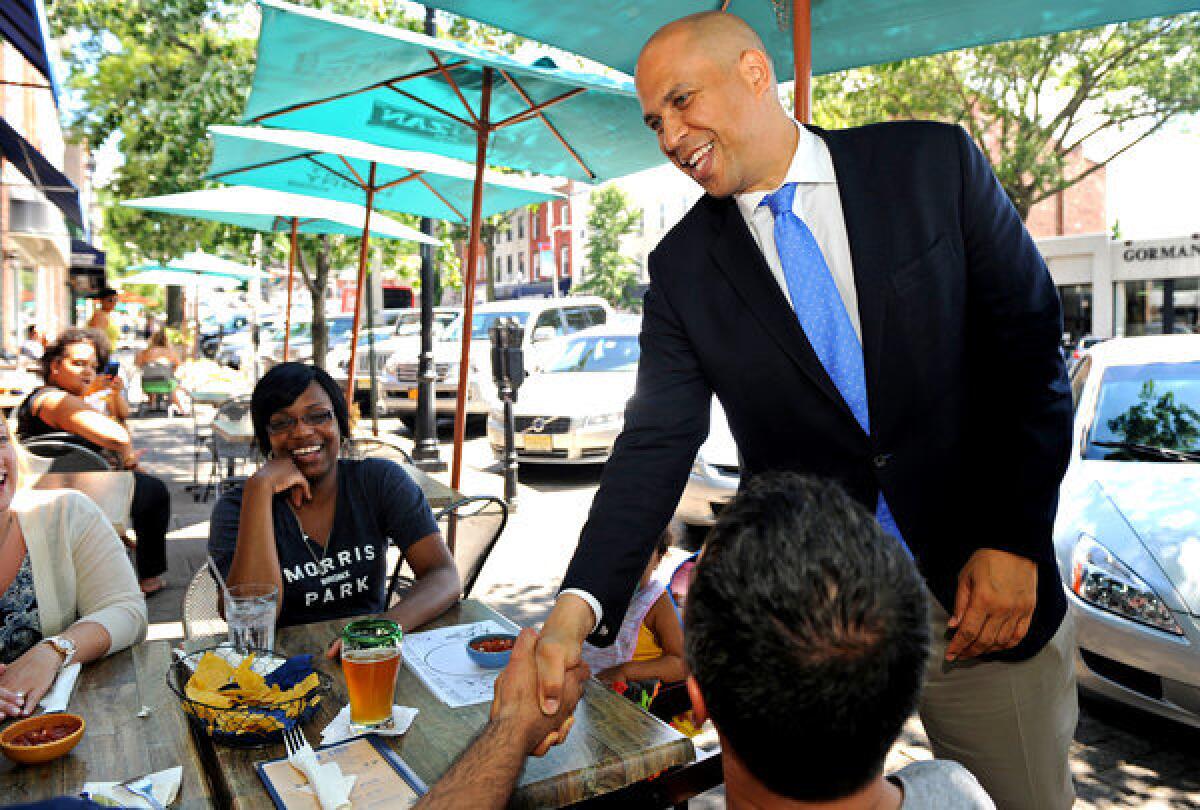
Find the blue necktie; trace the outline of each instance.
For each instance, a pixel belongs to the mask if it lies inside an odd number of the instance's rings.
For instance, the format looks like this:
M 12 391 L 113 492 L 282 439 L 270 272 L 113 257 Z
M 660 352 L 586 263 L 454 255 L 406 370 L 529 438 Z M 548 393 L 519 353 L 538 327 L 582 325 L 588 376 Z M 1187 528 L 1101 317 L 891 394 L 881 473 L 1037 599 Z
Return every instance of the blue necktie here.
M 842 298 L 818 244 L 810 229 L 793 211 L 796 183 L 786 183 L 777 191 L 765 197 L 760 204 L 768 207 L 774 216 L 774 237 L 790 298 L 800 324 L 821 363 L 864 431 L 870 433 L 869 416 L 863 352 Z M 885 532 L 899 540 L 908 549 L 881 491 L 877 502 L 876 517 Z

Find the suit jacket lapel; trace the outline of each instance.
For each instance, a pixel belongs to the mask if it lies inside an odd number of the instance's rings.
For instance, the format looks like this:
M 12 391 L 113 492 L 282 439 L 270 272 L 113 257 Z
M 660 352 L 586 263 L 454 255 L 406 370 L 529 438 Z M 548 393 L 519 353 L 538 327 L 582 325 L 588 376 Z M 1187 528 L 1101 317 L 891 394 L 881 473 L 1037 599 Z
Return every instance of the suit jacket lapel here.
M 867 193 L 870 187 L 870 154 L 860 149 L 852 152 L 845 140 L 819 128 L 808 126 L 810 130 L 823 139 L 832 157 L 850 249 L 860 320 L 871 424 L 876 425 L 875 415 L 882 406 L 883 331 L 887 297 L 890 284 L 888 270 L 893 259 L 887 248 L 889 223 L 886 217 L 886 202 Z
M 715 262 L 748 309 L 785 352 L 800 368 L 845 414 L 851 421 L 855 421 L 853 414 L 816 355 L 801 327 L 795 312 L 774 278 L 735 203 L 730 199 L 715 201 L 724 211 L 723 221 L 710 249 Z

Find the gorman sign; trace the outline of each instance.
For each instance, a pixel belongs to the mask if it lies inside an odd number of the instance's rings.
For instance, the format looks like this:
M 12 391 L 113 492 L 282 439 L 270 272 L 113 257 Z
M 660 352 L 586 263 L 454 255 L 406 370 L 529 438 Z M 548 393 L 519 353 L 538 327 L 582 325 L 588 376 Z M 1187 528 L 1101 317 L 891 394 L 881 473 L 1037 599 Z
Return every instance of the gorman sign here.
M 1127 242 L 1121 252 L 1122 261 L 1129 263 L 1137 263 L 1153 261 L 1164 261 L 1186 259 L 1200 259 L 1200 238 L 1182 241 L 1170 242 L 1147 242 L 1135 244 Z

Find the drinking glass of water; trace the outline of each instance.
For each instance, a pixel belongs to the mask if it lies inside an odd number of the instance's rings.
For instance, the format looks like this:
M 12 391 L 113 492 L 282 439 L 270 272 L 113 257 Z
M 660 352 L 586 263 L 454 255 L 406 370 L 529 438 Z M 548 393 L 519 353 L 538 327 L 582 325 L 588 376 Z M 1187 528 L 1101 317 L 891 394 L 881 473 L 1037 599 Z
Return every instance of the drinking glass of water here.
M 228 588 L 228 599 L 225 605 L 225 615 L 229 631 L 229 641 L 238 652 L 245 653 L 252 648 L 273 650 L 276 613 L 277 587 L 272 584 L 239 584 Z

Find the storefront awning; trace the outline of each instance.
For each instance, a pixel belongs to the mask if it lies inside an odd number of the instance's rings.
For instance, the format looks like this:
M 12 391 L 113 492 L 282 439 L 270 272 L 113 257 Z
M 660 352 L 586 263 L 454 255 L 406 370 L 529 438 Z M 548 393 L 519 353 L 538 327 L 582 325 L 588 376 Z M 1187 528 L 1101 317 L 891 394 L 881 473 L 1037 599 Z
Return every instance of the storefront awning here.
M 4 119 L 0 116 L 0 156 L 9 161 L 40 191 L 60 210 L 67 219 L 86 230 L 77 188 L 64 174 L 57 169 L 31 144 Z
M 14 46 L 31 65 L 47 79 L 47 83 L 57 101 L 57 90 L 47 54 L 45 18 L 41 0 L 5 0 L 0 6 L 0 35 Z

